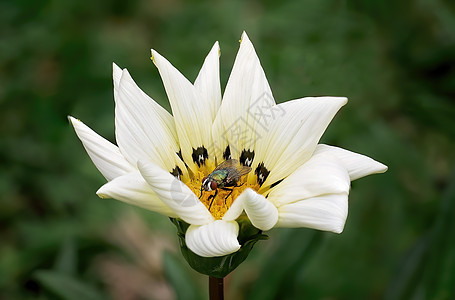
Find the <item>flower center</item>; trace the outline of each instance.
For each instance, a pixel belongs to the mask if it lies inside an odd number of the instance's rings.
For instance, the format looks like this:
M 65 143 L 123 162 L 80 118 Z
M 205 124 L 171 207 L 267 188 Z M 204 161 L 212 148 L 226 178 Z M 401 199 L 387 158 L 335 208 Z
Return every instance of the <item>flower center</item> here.
M 259 185 L 257 184 L 252 185 L 248 183 L 246 179 L 248 175 L 244 176 L 237 182 L 237 186 L 231 187 L 222 188 L 218 188 L 212 191 L 207 191 L 202 188 L 202 196 L 201 193 L 201 188 L 204 177 L 211 173 L 204 172 L 203 170 L 198 170 L 194 177 L 187 182 L 184 183 L 198 196 L 200 200 L 207 208 L 213 216 L 217 220 L 222 218 L 226 212 L 231 206 L 237 197 L 247 188 L 251 188 L 256 191 L 259 189 Z

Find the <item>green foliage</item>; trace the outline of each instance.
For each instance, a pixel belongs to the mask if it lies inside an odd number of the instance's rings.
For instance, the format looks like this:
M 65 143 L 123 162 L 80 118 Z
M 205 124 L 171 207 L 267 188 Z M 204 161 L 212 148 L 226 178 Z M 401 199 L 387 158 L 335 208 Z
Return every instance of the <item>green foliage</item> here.
M 177 299 L 186 299 L 190 300 L 197 299 L 201 299 L 201 293 L 191 276 L 189 271 L 182 267 L 181 262 L 172 254 L 168 252 L 164 253 L 163 262 L 164 267 L 166 276 L 171 284 L 174 288 L 177 295 Z
M 0 299 L 97 298 L 119 298 L 126 293 L 140 299 L 202 296 L 196 291 L 207 290 L 206 277 L 191 270 L 183 259 L 177 259 L 178 241 L 174 229 L 167 218 L 111 200 L 101 200 L 94 193 L 105 181 L 90 161 L 66 119 L 68 113 L 79 118 L 107 139 L 114 141 L 114 110 L 111 75 L 111 62 L 128 68 L 140 87 L 163 106 L 170 109 L 161 80 L 150 59 L 150 48 L 157 49 L 193 81 L 206 54 L 216 39 L 221 43 L 221 85 L 225 86 L 236 53 L 241 32 L 246 30 L 255 46 L 278 102 L 305 96 L 326 95 L 347 96 L 350 100 L 330 125 L 322 141 L 368 155 L 388 165 L 387 174 L 368 177 L 352 183 L 348 221 L 342 235 L 321 233 L 306 229 L 272 230 L 266 243 L 259 243 L 244 262 L 226 280 L 228 298 L 333 299 L 455 299 L 454 183 L 455 146 L 455 5 L 450 1 L 375 1 L 363 0 L 341 1 L 182 1 L 41 1 L 11 0 L 0 2 Z M 148 232 L 127 220 L 129 213 L 141 218 Z M 150 248 L 143 241 L 148 237 L 155 237 Z
M 79 300 L 81 299 L 94 300 L 106 299 L 100 295 L 101 294 L 88 284 L 80 281 L 72 276 L 63 273 L 51 271 L 38 271 L 36 275 L 37 280 L 46 288 L 57 296 L 62 299 L 69 300 Z

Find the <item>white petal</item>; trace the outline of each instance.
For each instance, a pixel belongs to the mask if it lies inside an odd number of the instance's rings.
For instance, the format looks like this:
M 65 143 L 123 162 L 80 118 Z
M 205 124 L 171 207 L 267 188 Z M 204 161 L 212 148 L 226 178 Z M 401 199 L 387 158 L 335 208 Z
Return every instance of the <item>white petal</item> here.
M 152 163 L 148 163 L 141 161 L 138 162 L 138 167 L 143 177 L 162 201 L 168 206 L 182 219 L 189 224 L 200 225 L 208 224 L 214 220 L 213 217 L 204 205 L 192 191 L 181 181 Z
M 387 171 L 388 167 L 381 163 L 374 160 L 367 156 L 336 147 L 322 144 L 319 144 L 316 149 L 315 154 L 326 153 L 330 153 L 340 160 L 340 162 L 347 170 L 352 181 L 371 174 L 380 173 Z
M 177 133 L 176 132 L 174 120 L 171 114 L 167 110 L 162 107 L 147 95 L 139 88 L 131 77 L 126 69 L 123 70 L 113 63 L 113 71 L 114 93 L 114 98 L 118 100 L 118 90 L 121 78 L 125 70 L 128 75 L 129 79 L 133 93 L 139 93 L 146 98 L 149 105 L 153 107 L 154 111 L 169 130 L 171 133 L 175 141 L 178 141 Z
M 177 216 L 172 210 L 161 201 L 151 188 L 145 181 L 137 169 L 135 172 L 122 176 L 116 178 L 103 186 L 97 191 L 97 195 L 102 198 L 111 198 L 144 208 L 168 216 L 173 217 Z
M 275 187 L 271 191 L 268 195 L 268 200 L 274 203 L 277 207 L 304 199 L 315 197 L 321 195 L 337 193 L 348 193 L 350 186 L 350 179 L 346 170 L 332 154 L 328 153 L 320 153 L 312 157 L 312 158 L 286 178 Z
M 237 197 L 234 201 L 231 206 L 222 217 L 222 220 L 229 221 L 233 221 L 237 219 L 242 213 L 244 209 L 243 203 L 245 197 Z
M 113 64 L 113 76 L 114 92 L 115 94 L 116 87 L 117 89 L 123 72 L 121 68 L 114 63 Z
M 196 166 L 192 156 L 193 150 L 202 147 L 208 148 L 212 145 L 211 128 L 212 124 L 211 107 L 205 104 L 204 98 L 200 94 L 193 84 L 189 81 L 168 61 L 154 50 L 152 50 L 152 58 L 160 73 L 172 110 L 179 140 L 184 160 L 191 169 L 195 171 Z M 213 154 L 209 153 L 209 160 L 213 161 Z
M 233 221 L 217 220 L 206 225 L 198 226 L 193 225 L 189 226 L 185 235 L 185 240 L 189 249 L 198 255 L 204 257 L 214 257 L 228 255 L 240 249 L 240 245 L 237 239 L 239 228 L 237 222 Z
M 207 56 L 201 69 L 195 81 L 194 85 L 201 96 L 200 102 L 202 106 L 210 108 L 210 116 L 213 124 L 217 113 L 221 104 L 221 93 L 219 69 L 219 62 L 220 50 L 218 42 L 216 42 Z M 206 146 L 209 154 L 214 156 L 221 157 L 222 151 L 226 148 L 227 142 L 223 144 L 225 140 L 222 136 L 222 132 L 218 133 L 212 135 L 212 143 Z
M 322 135 L 330 122 L 338 110 L 347 102 L 347 98 L 339 97 L 308 97 L 302 99 L 290 101 L 277 105 L 282 114 L 278 114 L 272 122 L 270 129 L 264 139 L 259 140 L 256 149 L 256 153 L 253 165 L 253 170 L 259 163 L 264 163 L 265 167 L 270 173 L 263 184 L 264 188 L 284 178 L 293 172 L 311 157 Z
M 137 93 L 138 92 L 142 94 L 147 99 L 149 103 L 153 108 L 155 112 L 163 122 L 168 129 L 170 130 L 175 141 L 178 141 L 177 135 L 177 131 L 175 130 L 175 126 L 174 119 L 171 114 L 157 103 L 140 89 L 136 84 L 129 74 L 127 69 L 121 70 L 114 62 L 112 65 L 112 75 L 114 83 L 114 95 L 115 99 L 117 99 L 117 95 L 115 95 L 118 91 L 118 89 L 124 70 L 128 75 L 129 79 L 132 85 L 133 93 Z
M 183 164 L 176 154 L 179 150 L 179 146 L 172 133 L 173 128 L 169 127 L 168 120 L 163 118 L 162 108 L 152 99 L 139 89 L 129 74 L 127 70 L 124 70 L 120 80 L 116 89 L 116 107 L 115 111 L 116 137 L 121 152 L 128 160 L 132 164 L 136 164 L 138 160 L 148 160 L 158 165 L 166 170 L 172 171 L 178 164 L 182 170 L 186 170 Z
M 232 158 L 239 159 L 243 150 L 253 150 L 257 139 L 264 137 L 264 133 L 267 129 L 265 125 L 261 120 L 263 109 L 267 109 L 275 105 L 275 101 L 259 60 L 252 44 L 245 32 L 243 32 L 240 47 L 234 65 L 225 90 L 222 103 L 212 130 L 214 136 L 222 136 L 229 144 Z M 222 149 L 224 152 L 223 146 L 227 143 L 220 143 Z
M 77 135 L 82 142 L 84 147 L 97 168 L 108 181 L 120 176 L 136 170 L 123 156 L 120 152 L 118 147 L 113 144 L 99 135 L 79 120 L 70 116 L 68 117 L 74 128 Z
M 196 89 L 201 97 L 200 101 L 200 105 L 205 107 L 209 107 L 210 114 L 212 122 L 215 118 L 217 112 L 221 103 L 221 89 L 220 84 L 219 65 L 219 61 L 220 51 L 219 44 L 220 43 L 216 42 L 207 56 L 201 69 L 195 81 L 194 85 Z
M 281 206 L 278 209 L 279 215 L 279 219 L 276 227 L 304 227 L 333 232 L 338 233 L 342 233 L 348 212 L 348 193 L 341 193 L 339 194 L 332 194 L 324 195 Z
M 257 228 L 265 231 L 271 229 L 276 223 L 278 219 L 278 213 L 277 209 L 273 203 L 272 203 L 263 196 L 248 188 L 240 194 L 237 198 L 234 203 L 239 200 L 243 202 L 243 206 L 248 217 L 253 225 Z

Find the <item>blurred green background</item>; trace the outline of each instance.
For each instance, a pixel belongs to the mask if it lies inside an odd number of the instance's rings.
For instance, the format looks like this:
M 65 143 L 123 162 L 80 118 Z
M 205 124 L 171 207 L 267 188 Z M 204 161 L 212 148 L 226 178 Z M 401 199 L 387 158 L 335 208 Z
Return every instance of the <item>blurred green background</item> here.
M 105 181 L 91 162 L 66 119 L 68 114 L 78 117 L 103 136 L 114 142 L 114 120 L 111 63 L 128 68 L 141 88 L 165 107 L 170 108 L 159 75 L 150 58 L 150 48 L 156 48 L 190 79 L 194 80 L 205 56 L 216 39 L 221 43 L 221 83 L 225 85 L 236 54 L 241 31 L 246 29 L 256 49 L 278 102 L 305 96 L 330 95 L 349 97 L 350 101 L 337 115 L 322 141 L 368 155 L 388 165 L 390 171 L 353 182 L 350 197 L 350 210 L 344 233 L 339 235 L 306 229 L 271 230 L 269 240 L 258 244 L 248 259 L 226 279 L 226 296 L 233 299 L 455 299 L 455 5 L 453 1 L 367 0 L 345 1 L 211 1 L 65 1 L 7 1 L 0 1 L 0 299 L 198 299 L 207 297 L 207 279 L 189 268 L 179 253 L 175 228 L 165 217 L 112 200 L 100 200 L 94 193 Z

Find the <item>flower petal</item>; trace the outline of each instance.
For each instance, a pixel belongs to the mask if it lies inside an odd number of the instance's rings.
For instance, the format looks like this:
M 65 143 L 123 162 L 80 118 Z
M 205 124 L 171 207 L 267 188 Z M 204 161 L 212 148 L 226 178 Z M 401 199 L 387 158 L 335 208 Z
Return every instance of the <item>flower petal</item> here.
M 144 95 L 147 100 L 148 104 L 152 106 L 155 112 L 170 131 L 175 141 L 178 141 L 177 133 L 176 132 L 174 120 L 171 114 L 142 91 L 136 84 L 129 74 L 128 75 L 130 78 L 133 89 L 140 93 Z M 116 95 L 118 91 L 120 80 L 122 76 L 124 71 L 128 71 L 125 69 L 123 70 L 113 63 L 113 71 L 114 93 L 114 98 L 117 99 L 118 95 Z
M 182 219 L 189 224 L 200 225 L 208 224 L 214 220 L 213 217 L 204 205 L 190 189 L 181 181 L 159 167 L 151 163 L 140 161 L 138 163 L 138 167 L 145 180 L 162 201 L 169 207 Z
M 196 254 L 203 257 L 214 257 L 228 255 L 240 249 L 240 245 L 237 239 L 239 228 L 237 222 L 233 221 L 217 220 L 206 225 L 198 226 L 193 225 L 189 226 L 185 235 L 185 240 L 188 248 Z
M 168 216 L 173 217 L 177 216 L 170 208 L 161 201 L 152 189 L 146 182 L 137 169 L 135 172 L 120 176 L 102 186 L 97 192 L 97 195 L 101 198 L 111 198 L 147 209 Z
M 163 114 L 163 109 L 152 99 L 145 94 L 135 83 L 125 68 L 115 90 L 116 106 L 115 113 L 116 137 L 120 150 L 131 164 L 136 164 L 138 160 L 144 160 L 151 161 L 166 170 L 171 171 L 178 165 L 181 170 L 185 170 L 184 164 L 180 160 L 177 154 L 179 147 L 173 132 L 175 130 L 169 123 L 170 116 L 167 112 Z M 114 74 L 119 73 L 116 70 Z
M 278 217 L 278 213 L 277 209 L 272 202 L 268 200 L 263 196 L 248 188 L 239 195 L 234 203 L 237 201 L 242 201 L 246 213 L 252 224 L 257 228 L 265 231 L 270 229 L 277 223 Z
M 204 98 L 200 94 L 193 84 L 189 81 L 168 61 L 154 50 L 152 50 L 152 59 L 157 67 L 161 76 L 173 113 L 183 158 L 188 167 L 194 171 L 196 170 L 196 163 L 203 164 L 207 162 L 204 156 L 203 148 L 208 149 L 212 144 L 211 129 L 212 123 L 211 110 L 211 106 L 205 104 Z M 208 153 L 209 162 L 213 162 L 214 158 L 212 153 Z M 200 149 L 200 154 L 197 149 Z
M 350 188 L 350 179 L 346 170 L 332 154 L 328 153 L 320 153 L 314 155 L 308 161 L 286 178 L 270 191 L 267 199 L 273 203 L 278 207 L 304 199 L 316 197 L 322 195 L 338 193 L 348 193 Z
M 280 111 L 275 115 L 271 125 L 264 139 L 258 140 L 255 159 L 253 163 L 253 169 L 262 163 L 269 173 L 263 173 L 262 177 L 257 173 L 260 182 L 266 187 L 286 177 L 308 160 L 312 155 L 322 135 L 330 122 L 338 110 L 347 102 L 347 98 L 339 97 L 308 97 L 306 98 L 290 101 L 277 105 L 273 108 Z
M 261 116 L 260 111 L 275 105 L 275 101 L 263 70 L 254 48 L 246 33 L 243 32 L 239 50 L 223 96 L 223 100 L 212 130 L 214 136 L 221 136 L 225 139 L 225 143 L 220 143 L 222 148 L 228 142 L 232 158 L 240 159 L 241 163 L 245 163 L 245 159 L 241 158 L 243 151 L 253 150 L 257 139 L 264 136 L 266 128 L 259 122 Z M 247 165 L 251 165 L 252 159 L 248 163 Z M 221 148 L 222 152 L 226 149 Z
M 338 194 L 333 194 L 323 195 L 316 197 L 281 206 L 278 208 L 279 218 L 276 227 L 304 227 L 333 232 L 338 233 L 342 233 L 348 212 L 348 193 L 340 193 Z
M 218 41 L 217 43 L 216 41 L 211 50 L 207 56 L 199 73 L 194 83 L 196 89 L 201 97 L 199 105 L 210 108 L 209 110 L 212 122 L 215 118 L 217 112 L 221 103 L 221 88 L 220 84 L 219 63 L 220 50 Z
M 68 118 L 74 128 L 77 135 L 78 136 L 91 159 L 97 168 L 108 181 L 120 176 L 136 170 L 123 156 L 120 152 L 118 147 L 113 144 L 96 133 L 82 122 L 70 116 Z
M 347 170 L 349 174 L 351 181 L 355 180 L 368 175 L 378 173 L 383 173 L 387 171 L 388 167 L 381 163 L 376 161 L 371 158 L 364 155 L 360 154 L 344 149 L 332 146 L 321 144 L 319 144 L 315 150 L 315 154 L 326 153 L 330 153 L 336 157 Z
M 244 209 L 243 203 L 245 197 L 239 198 L 241 197 L 237 197 L 229 208 L 224 215 L 223 214 L 222 220 L 229 221 L 233 221 L 237 219 L 242 213 Z

